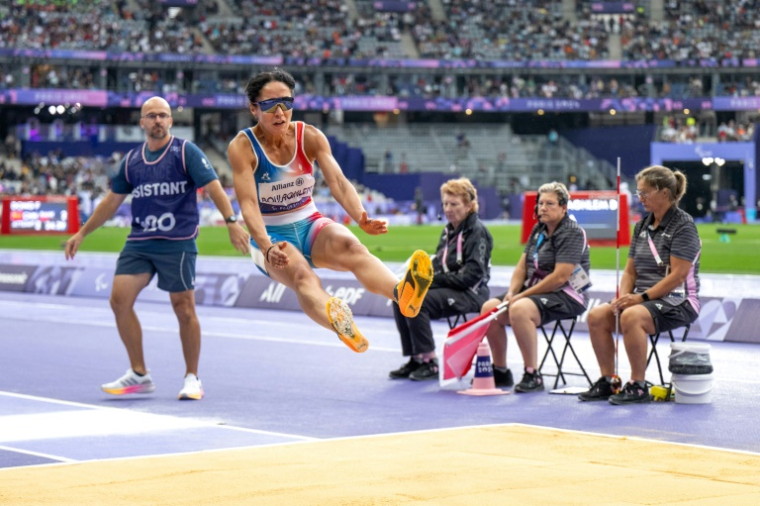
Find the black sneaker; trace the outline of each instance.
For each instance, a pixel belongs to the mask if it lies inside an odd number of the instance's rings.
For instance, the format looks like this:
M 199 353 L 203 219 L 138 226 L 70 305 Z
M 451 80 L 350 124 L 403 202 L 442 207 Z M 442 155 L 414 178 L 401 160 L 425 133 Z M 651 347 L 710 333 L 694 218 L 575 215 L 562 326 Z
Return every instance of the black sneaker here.
M 438 379 L 439 375 L 439 369 L 437 359 L 432 359 L 428 362 L 424 362 L 414 371 L 409 375 L 409 379 L 416 381 L 421 381 Z
M 642 387 L 635 382 L 630 382 L 625 384 L 621 392 L 617 394 L 610 396 L 608 400 L 611 404 L 618 405 L 641 403 L 649 403 L 651 399 L 648 388 Z
M 502 372 L 494 368 L 493 373 L 496 388 L 497 387 L 510 387 L 514 385 L 513 375 L 509 368 L 506 372 Z
M 402 365 L 399 369 L 391 371 L 388 376 L 392 379 L 404 379 L 409 378 L 410 374 L 419 368 L 423 364 L 417 361 L 413 358 L 411 358 L 406 364 Z
M 526 370 L 520 383 L 517 384 L 514 389 L 515 392 L 526 393 L 544 390 L 544 383 L 541 374 L 537 371 L 530 373 Z
M 608 381 L 605 377 L 601 377 L 588 391 L 579 394 L 578 398 L 583 401 L 601 401 L 608 400 L 615 393 L 611 382 Z

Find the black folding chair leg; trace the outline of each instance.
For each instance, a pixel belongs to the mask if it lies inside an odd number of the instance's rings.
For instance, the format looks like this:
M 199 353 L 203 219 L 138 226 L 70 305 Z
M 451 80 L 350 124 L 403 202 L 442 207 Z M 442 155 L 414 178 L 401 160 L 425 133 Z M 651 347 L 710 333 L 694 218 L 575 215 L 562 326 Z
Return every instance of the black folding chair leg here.
M 560 377 L 564 383 L 562 384 L 567 384 L 561 369 L 561 363 L 558 359 L 556 354 L 553 349 L 553 345 L 557 328 L 556 323 L 552 332 L 551 337 L 548 337 L 545 330 L 543 326 L 540 327 L 541 330 L 547 343 L 547 349 L 538 368 L 538 372 L 542 370 L 549 353 L 553 356 L 555 364 L 557 367 L 558 372 L 556 376 L 555 385 L 555 389 Z
M 568 346 L 582 372 L 583 375 L 586 379 L 590 387 L 591 386 L 594 385 L 593 384 L 589 376 L 582 365 L 582 363 L 578 357 L 574 349 L 570 344 L 568 339 Z
M 656 348 L 660 335 L 658 334 L 650 339 L 651 343 L 651 349 L 647 360 L 646 367 L 648 368 L 652 358 L 654 356 L 657 364 L 661 385 L 665 384 L 664 380 L 664 376 L 662 372 L 661 361 L 660 363 L 659 355 Z
M 545 376 L 555 376 L 554 388 L 556 389 L 561 380 L 563 384 L 567 384 L 566 375 L 584 376 L 590 386 L 592 383 L 576 352 L 575 351 L 571 341 L 572 336 L 577 319 L 572 317 L 570 327 L 566 330 L 561 320 L 555 321 L 555 325 L 550 338 L 542 325 L 540 328 L 544 337 L 547 342 L 547 349 L 542 359 L 539 368 L 541 372 L 550 354 L 554 360 L 557 370 L 557 374 L 547 373 L 541 373 Z M 565 360 L 568 357 L 567 352 L 569 349 L 573 357 L 583 373 L 569 372 L 563 371 Z M 553 348 L 558 328 L 565 340 L 562 352 L 559 360 Z
M 575 351 L 570 340 L 575 326 L 576 320 L 573 319 L 569 332 L 565 332 L 564 326 L 559 325 L 561 331 L 565 339 L 565 343 L 559 364 L 559 370 L 561 370 L 565 359 L 567 350 L 570 349 L 571 352 L 582 372 L 582 374 L 586 379 L 590 387 L 592 383 L 587 373 Z M 556 389 L 558 385 L 559 375 L 556 376 L 554 388 Z
M 647 370 L 651 362 L 653 356 L 654 356 L 657 366 L 661 385 L 665 386 L 664 375 L 662 370 L 662 366 L 657 349 L 657 345 L 660 338 L 660 333 L 648 336 L 651 347 L 648 356 L 646 364 Z M 681 342 L 685 342 L 688 336 L 690 329 L 690 325 L 686 325 L 684 328 L 684 332 L 682 337 Z M 676 342 L 672 329 L 667 331 L 671 342 Z M 672 387 L 669 383 L 668 389 Z

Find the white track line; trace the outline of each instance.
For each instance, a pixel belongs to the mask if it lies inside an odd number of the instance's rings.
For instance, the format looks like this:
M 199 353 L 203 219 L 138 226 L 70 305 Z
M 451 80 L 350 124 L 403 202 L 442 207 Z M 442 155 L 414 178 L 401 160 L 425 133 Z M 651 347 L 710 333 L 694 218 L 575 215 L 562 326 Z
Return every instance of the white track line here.
M 617 435 L 605 433 L 596 433 L 572 429 L 565 429 L 519 423 L 512 423 L 511 425 L 550 431 L 554 431 L 617 439 L 632 440 L 651 443 L 665 444 L 693 448 L 727 452 L 755 456 L 760 456 L 760 452 L 755 452 L 747 450 L 741 450 L 719 447 L 689 443 L 667 441 L 656 439 L 652 439 L 639 436 L 631 436 Z
M 343 343 L 335 342 L 295 339 L 262 335 L 256 335 L 208 330 L 203 330 L 202 334 L 206 336 L 267 342 L 342 348 L 346 347 Z M 211 319 L 222 323 L 227 322 L 257 325 L 287 326 L 292 330 L 294 322 L 280 322 L 268 320 L 262 320 L 213 316 L 203 315 L 202 319 L 207 320 Z M 85 321 L 36 315 L 33 321 L 38 322 L 58 323 L 76 325 L 86 325 L 111 328 L 115 328 L 115 322 L 111 321 L 107 322 Z M 79 306 L 74 305 L 4 301 L 2 306 L 17 305 L 26 308 L 32 306 L 37 308 L 58 309 L 70 310 Z M 713 380 L 721 382 L 728 382 L 752 385 L 760 385 L 760 380 L 755 380 L 717 376 L 713 373 Z M 168 327 L 143 325 L 143 329 L 155 332 L 177 334 L 177 327 Z M 747 360 L 737 357 L 732 359 L 732 364 L 743 363 L 749 365 L 755 364 L 758 360 L 751 354 L 744 354 Z M 391 347 L 370 346 L 369 351 L 378 352 L 401 353 L 401 348 Z M 29 316 L 22 314 L 3 315 L 4 318 L 16 320 L 29 320 Z M 140 315 L 166 317 L 166 312 L 140 311 Z M 584 363 L 593 363 L 594 359 L 593 355 L 586 353 L 581 356 Z M 305 320 L 301 323 L 294 324 L 313 329 L 314 323 L 309 320 Z M 396 335 L 395 331 L 373 330 L 373 332 Z M 99 310 L 110 316 L 111 311 L 103 308 L 87 308 Z M 441 337 L 436 337 L 435 341 L 439 344 L 445 340 Z M 621 368 L 621 372 L 630 374 L 630 369 Z M 570 372 L 578 372 L 571 368 Z
M 202 335 L 207 336 L 247 340 L 305 345 L 340 348 L 345 348 L 345 344 L 338 342 L 321 342 L 313 340 L 307 340 L 268 336 L 215 331 L 211 330 L 202 330 Z M 115 322 L 107 322 L 87 321 L 50 317 L 40 317 L 36 316 L 34 319 L 35 323 L 40 322 L 67 324 L 80 326 L 84 325 L 109 328 L 116 328 Z M 165 333 L 177 334 L 178 330 L 176 327 L 163 327 L 147 325 L 142 325 L 143 331 L 149 331 Z M 381 352 L 390 352 L 400 354 L 401 348 L 394 348 L 374 346 L 370 346 L 368 351 Z M 25 316 L 5 316 L 3 318 L 19 320 L 28 320 L 29 318 Z M 304 322 L 303 327 L 313 328 L 314 324 L 310 322 Z M 272 322 L 260 321 L 261 324 L 268 324 Z M 293 329 L 293 324 L 289 323 L 289 328 Z M 249 323 L 256 323 L 252 319 Z
M 171 418 L 184 419 L 181 417 L 176 417 L 172 415 L 165 415 L 133 410 L 69 401 L 3 391 L 0 391 L 0 396 L 4 396 L 71 407 L 104 411 L 119 412 L 129 411 L 143 415 L 148 415 Z M 216 421 L 199 418 L 204 427 L 212 427 L 254 434 L 283 437 L 305 441 L 312 441 L 319 440 L 319 438 L 269 431 L 253 429 L 229 425 Z
M 63 463 L 75 463 L 80 462 L 76 460 L 54 455 L 26 450 L 3 445 L 0 445 L 0 450 L 3 450 L 15 453 L 19 453 L 27 455 L 45 458 L 53 460 L 57 460 Z M 8 468 L 1 468 L 0 470 L 5 469 L 14 469 L 18 467 L 10 467 Z M 35 466 L 21 466 L 24 467 L 37 467 Z M 49 463 L 47 464 L 39 464 L 42 465 L 50 465 Z
M 381 438 L 403 435 L 412 435 L 473 429 L 482 429 L 502 427 L 523 427 L 540 430 L 579 434 L 588 436 L 619 440 L 631 440 L 662 445 L 670 445 L 755 456 L 760 456 L 760 453 L 743 450 L 708 446 L 651 439 L 635 436 L 617 435 L 601 433 L 594 433 L 577 430 L 556 428 L 518 423 L 474 425 L 389 433 L 332 438 L 309 441 L 288 442 L 233 448 L 205 450 L 151 455 L 113 458 L 79 462 L 122 461 L 149 458 L 168 458 L 183 455 L 192 455 L 230 451 L 308 444 L 321 444 L 342 441 Z M 51 463 L 23 467 L 27 468 L 71 465 L 63 461 L 62 463 Z M 0 468 L 1 473 L 14 468 Z

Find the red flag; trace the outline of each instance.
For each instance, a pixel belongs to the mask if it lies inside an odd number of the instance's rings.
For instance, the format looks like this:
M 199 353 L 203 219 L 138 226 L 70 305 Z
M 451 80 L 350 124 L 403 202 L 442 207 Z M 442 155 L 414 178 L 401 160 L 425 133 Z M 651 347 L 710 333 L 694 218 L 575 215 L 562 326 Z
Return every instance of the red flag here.
M 470 369 L 479 344 L 487 333 L 490 323 L 507 310 L 508 302 L 503 302 L 492 310 L 450 330 L 443 348 L 441 361 L 443 365 L 440 380 L 442 384 L 447 381 L 461 379 Z

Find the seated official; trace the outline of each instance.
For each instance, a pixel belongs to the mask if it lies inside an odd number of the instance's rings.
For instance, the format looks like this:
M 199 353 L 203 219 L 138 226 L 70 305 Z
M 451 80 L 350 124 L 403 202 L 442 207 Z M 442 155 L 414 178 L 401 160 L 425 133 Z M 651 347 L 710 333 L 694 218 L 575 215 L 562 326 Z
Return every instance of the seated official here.
M 635 225 L 627 262 L 621 278 L 620 297 L 592 309 L 588 316 L 589 333 L 602 375 L 589 391 L 579 394 L 580 399 L 586 401 L 608 401 L 615 405 L 650 402 L 650 396 L 645 380 L 648 342 L 648 336 L 690 324 L 696 320 L 700 311 L 699 292 L 699 263 L 701 244 L 696 227 L 691 216 L 677 206 L 686 191 L 687 183 L 685 174 L 660 166 L 653 166 L 643 170 L 636 176 L 638 196 L 647 214 Z M 616 393 L 620 380 L 615 373 L 615 344 L 613 337 L 617 320 L 631 368 L 631 380 Z
M 538 220 L 531 233 L 523 253 L 513 273 L 508 292 L 486 302 L 480 312 L 487 313 L 503 302 L 509 302 L 508 310 L 490 324 L 487 335 L 493 358 L 494 378 L 497 386 L 512 386 L 513 378 L 506 361 L 507 342 L 505 325 L 511 325 L 523 357 L 524 373 L 521 381 L 515 387 L 516 392 L 524 393 L 544 390 L 544 383 L 537 364 L 537 327 L 555 320 L 572 318 L 586 311 L 588 300 L 585 290 L 590 284 L 588 276 L 590 267 L 589 250 L 585 232 L 577 223 L 568 216 L 567 206 L 569 199 L 569 192 L 562 183 L 552 182 L 541 186 L 538 191 L 535 213 Z
M 406 318 L 394 304 L 394 316 L 401 340 L 403 355 L 410 357 L 409 361 L 388 375 L 393 379 L 431 380 L 438 378 L 438 364 L 430 320 L 468 313 L 477 313 L 490 294 L 487 287 L 490 276 L 490 261 L 493 243 L 490 233 L 478 217 L 477 191 L 467 178 L 449 180 L 441 186 L 442 207 L 448 223 L 444 229 L 432 262 L 434 273 L 432 284 L 416 318 Z

